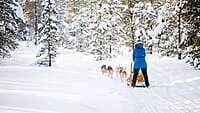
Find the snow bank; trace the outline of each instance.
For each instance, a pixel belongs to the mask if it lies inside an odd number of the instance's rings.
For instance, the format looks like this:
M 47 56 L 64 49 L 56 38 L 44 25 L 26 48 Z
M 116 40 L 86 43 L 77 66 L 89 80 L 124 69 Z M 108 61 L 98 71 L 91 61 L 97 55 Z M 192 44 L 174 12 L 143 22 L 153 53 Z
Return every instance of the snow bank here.
M 140 113 L 199 113 L 200 97 L 199 99 L 200 91 L 200 79 L 199 75 L 200 71 L 196 71 L 182 61 L 178 61 L 173 58 L 169 58 L 165 57 L 161 58 L 156 55 L 147 55 L 148 71 L 151 86 L 148 88 L 129 88 L 117 78 L 115 74 L 113 79 L 101 75 L 100 70 L 101 65 L 105 64 L 113 66 L 114 71 L 116 65 L 120 64 L 128 69 L 130 68 L 131 54 L 128 50 L 124 49 L 124 55 L 112 60 L 106 61 L 96 61 L 92 57 L 79 53 L 73 51 L 60 49 L 53 67 L 50 68 L 46 67 L 40 67 L 32 65 L 35 61 L 36 50 L 39 50 L 33 45 L 28 47 L 23 44 L 16 51 L 12 53 L 12 57 L 3 61 L 0 65 L 0 112 L 5 113 L 131 113 L 135 112 Z

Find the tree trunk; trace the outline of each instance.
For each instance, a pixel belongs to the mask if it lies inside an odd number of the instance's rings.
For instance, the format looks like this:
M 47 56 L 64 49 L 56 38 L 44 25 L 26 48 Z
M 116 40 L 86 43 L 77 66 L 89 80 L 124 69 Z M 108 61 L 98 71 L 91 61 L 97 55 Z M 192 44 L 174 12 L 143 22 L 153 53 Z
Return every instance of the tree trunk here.
M 37 35 L 38 31 L 38 24 L 37 26 L 38 22 L 38 18 L 37 7 L 37 0 L 35 2 L 35 45 L 39 44 L 38 43 L 38 38 L 37 40 L 38 36 L 37 38 L 38 33 Z
M 50 7 L 51 9 L 50 5 L 50 3 L 51 5 L 50 0 L 48 0 L 49 4 L 49 13 L 48 11 L 49 17 L 47 18 L 49 18 L 48 22 L 49 26 L 48 24 L 49 30 L 49 34 L 48 39 L 49 37 L 48 44 L 48 50 L 49 62 L 49 66 L 50 68 L 52 64 L 51 53 L 51 40 L 52 42 L 51 36 L 51 32 L 50 34 L 51 28 L 51 23 L 50 19 L 51 15 L 51 12 Z
M 181 49 L 180 51 L 181 47 L 180 49 L 181 37 L 181 26 L 180 28 L 181 24 L 181 12 L 182 8 L 181 10 L 181 4 L 179 2 L 179 9 L 180 7 L 179 12 L 179 16 L 178 23 L 179 21 L 178 27 L 179 31 L 178 40 L 179 45 L 178 46 L 178 60 L 181 60 Z

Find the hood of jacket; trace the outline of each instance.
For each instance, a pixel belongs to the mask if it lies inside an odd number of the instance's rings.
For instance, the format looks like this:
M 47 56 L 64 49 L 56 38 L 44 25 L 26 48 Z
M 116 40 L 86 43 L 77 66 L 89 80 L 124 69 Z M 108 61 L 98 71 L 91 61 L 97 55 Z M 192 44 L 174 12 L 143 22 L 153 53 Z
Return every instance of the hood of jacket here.
M 138 43 L 140 44 L 137 44 L 137 48 L 143 48 L 143 44 L 142 43 Z

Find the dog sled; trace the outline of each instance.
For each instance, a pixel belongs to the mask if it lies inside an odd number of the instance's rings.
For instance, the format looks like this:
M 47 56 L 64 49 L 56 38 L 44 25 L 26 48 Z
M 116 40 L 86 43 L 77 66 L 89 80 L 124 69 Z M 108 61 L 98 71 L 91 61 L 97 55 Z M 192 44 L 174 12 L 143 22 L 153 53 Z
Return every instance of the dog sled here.
M 144 88 L 147 86 L 145 86 L 144 77 L 140 69 L 137 77 L 136 80 L 136 81 L 135 87 L 139 87 Z M 132 62 L 131 61 L 131 65 L 130 68 L 131 66 L 130 71 L 131 71 L 130 74 L 129 78 L 127 80 L 127 85 L 130 87 L 132 87 L 132 80 L 134 75 L 132 74 L 134 74 L 132 66 Z

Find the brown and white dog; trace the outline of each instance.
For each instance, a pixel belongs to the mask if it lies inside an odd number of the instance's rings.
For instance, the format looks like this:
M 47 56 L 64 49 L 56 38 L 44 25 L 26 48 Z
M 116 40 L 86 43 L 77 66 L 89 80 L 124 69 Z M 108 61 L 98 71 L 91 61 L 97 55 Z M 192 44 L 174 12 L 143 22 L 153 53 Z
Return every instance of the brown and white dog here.
M 120 76 L 119 73 L 122 68 L 120 65 L 117 65 L 115 71 L 116 69 L 116 76 L 119 77 Z
M 112 67 L 109 65 L 110 66 L 102 65 L 101 67 L 101 71 L 102 75 L 106 75 L 111 78 L 113 78 L 113 71 L 114 71 Z
M 105 75 L 107 73 L 107 69 L 106 65 L 102 65 L 101 67 L 101 71 L 102 75 Z
M 127 76 L 126 68 L 123 67 L 119 65 L 117 66 L 116 67 L 116 74 L 118 78 L 119 76 L 122 80 L 122 78 L 126 78 Z
M 124 79 L 127 78 L 127 73 L 126 68 L 122 68 L 119 72 L 120 78 L 123 83 L 124 81 Z
M 114 71 L 112 67 L 109 65 L 107 68 L 107 73 L 108 77 L 113 78 L 113 71 Z

